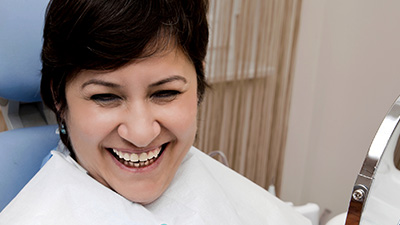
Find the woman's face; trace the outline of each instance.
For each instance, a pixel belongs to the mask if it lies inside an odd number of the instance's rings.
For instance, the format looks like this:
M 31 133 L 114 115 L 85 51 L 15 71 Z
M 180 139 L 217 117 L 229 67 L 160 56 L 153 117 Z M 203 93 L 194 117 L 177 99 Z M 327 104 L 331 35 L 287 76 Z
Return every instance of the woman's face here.
M 68 132 L 78 163 L 85 168 L 93 178 L 131 201 L 146 204 L 155 200 L 163 193 L 170 183 L 184 157 L 193 143 L 196 131 L 197 97 L 197 85 L 195 68 L 181 51 L 176 49 L 166 53 L 129 64 L 117 70 L 109 72 L 99 71 L 82 71 L 75 78 L 68 82 L 66 88 L 67 110 L 65 117 Z

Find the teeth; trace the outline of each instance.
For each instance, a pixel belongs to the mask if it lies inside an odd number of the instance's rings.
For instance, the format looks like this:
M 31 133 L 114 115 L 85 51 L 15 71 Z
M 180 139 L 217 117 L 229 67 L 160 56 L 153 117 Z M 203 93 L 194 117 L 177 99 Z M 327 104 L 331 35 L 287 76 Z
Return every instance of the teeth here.
M 154 157 L 157 157 L 159 154 L 161 150 L 161 147 L 157 148 L 156 150 L 152 151 L 154 153 Z
M 130 159 L 130 155 L 127 153 L 125 153 L 123 157 L 125 159 L 123 160 L 129 161 Z
M 113 149 L 113 151 L 119 158 L 124 160 L 128 162 L 127 163 L 128 165 L 137 167 L 147 165 L 155 161 L 155 160 L 158 156 L 161 150 L 161 147 L 160 147 L 156 149 L 148 152 L 146 153 L 144 152 L 139 155 L 140 154 L 122 152 L 115 149 Z
M 135 162 L 139 161 L 139 158 L 137 154 L 131 154 L 130 159 L 130 161 Z
M 146 153 L 141 153 L 139 159 L 141 162 L 144 162 L 148 160 L 148 154 Z
M 148 159 L 151 159 L 157 156 L 154 151 L 150 151 L 148 154 Z

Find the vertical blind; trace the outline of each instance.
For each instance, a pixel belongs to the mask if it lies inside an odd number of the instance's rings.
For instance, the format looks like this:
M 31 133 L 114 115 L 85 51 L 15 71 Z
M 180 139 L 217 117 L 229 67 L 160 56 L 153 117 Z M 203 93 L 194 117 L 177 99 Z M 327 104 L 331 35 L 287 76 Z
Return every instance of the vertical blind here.
M 283 157 L 285 147 L 292 79 L 292 71 L 298 23 L 300 14 L 301 0 L 211 0 L 209 13 L 210 31 L 210 41 L 208 54 L 206 60 L 206 72 L 208 81 L 211 87 L 206 93 L 204 101 L 199 110 L 199 117 L 198 132 L 195 146 L 207 153 L 217 150 L 224 152 L 228 159 L 230 167 L 266 189 L 271 184 L 277 185 L 278 195 L 281 180 Z

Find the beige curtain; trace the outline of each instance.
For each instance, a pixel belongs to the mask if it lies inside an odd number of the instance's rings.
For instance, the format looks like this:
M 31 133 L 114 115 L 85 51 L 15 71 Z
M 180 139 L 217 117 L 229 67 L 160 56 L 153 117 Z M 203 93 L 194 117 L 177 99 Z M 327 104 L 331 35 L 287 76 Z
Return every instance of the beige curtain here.
M 217 150 L 224 152 L 227 157 L 231 168 L 244 175 L 264 188 L 268 188 L 270 184 L 275 184 L 279 193 L 286 136 L 291 91 L 293 59 L 301 4 L 301 0 L 211 0 L 209 13 L 210 29 L 210 44 L 206 64 L 206 72 L 211 88 L 206 95 L 204 101 L 199 110 L 199 125 L 198 134 L 195 145 L 207 153 Z

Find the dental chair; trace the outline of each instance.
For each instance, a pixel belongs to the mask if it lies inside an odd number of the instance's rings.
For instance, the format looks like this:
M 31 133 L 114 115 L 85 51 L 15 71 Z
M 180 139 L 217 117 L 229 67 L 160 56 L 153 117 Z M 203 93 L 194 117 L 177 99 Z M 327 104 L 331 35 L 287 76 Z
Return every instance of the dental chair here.
M 42 44 L 42 33 L 46 8 L 49 0 L 2 0 L 0 10 L 0 107 L 9 131 L 0 132 L 0 211 L 7 205 L 40 168 L 43 158 L 58 145 L 59 137 L 56 133 L 57 126 L 48 124 L 55 124 L 55 120 L 47 109 L 42 104 L 39 91 L 40 87 L 40 72 L 41 68 L 40 55 Z
M 400 195 L 398 192 L 400 188 L 400 128 L 399 124 L 400 120 L 400 96 L 392 106 L 384 119 L 375 136 L 354 185 L 347 213 L 340 214 L 329 221 L 326 225 L 396 225 L 400 224 Z
M 42 44 L 42 35 L 45 11 L 49 0 L 28 0 L 24 1 L 18 0 L 2 0 L 0 10 L 0 107 L 6 123 L 8 130 L 19 128 L 26 127 L 50 124 L 55 124 L 55 119 L 51 112 L 42 105 L 39 91 L 41 75 L 40 77 L 41 66 L 40 55 Z

